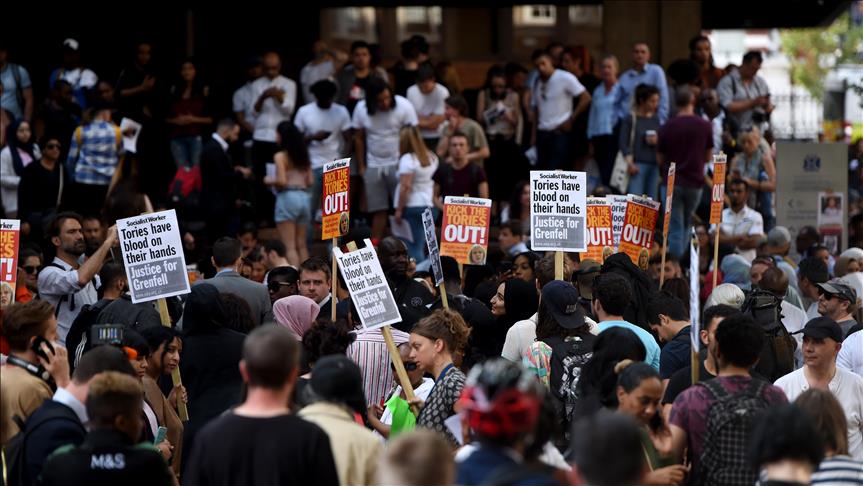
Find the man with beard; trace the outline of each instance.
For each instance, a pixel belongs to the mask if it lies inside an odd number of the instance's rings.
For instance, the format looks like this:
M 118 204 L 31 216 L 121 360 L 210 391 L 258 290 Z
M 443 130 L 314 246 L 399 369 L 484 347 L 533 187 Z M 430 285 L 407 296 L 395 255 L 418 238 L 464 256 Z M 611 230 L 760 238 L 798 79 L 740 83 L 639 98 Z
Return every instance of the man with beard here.
M 85 255 L 88 257 L 95 253 L 102 244 L 106 238 L 105 229 L 99 217 L 95 215 L 84 215 L 82 222 L 82 230 L 85 241 Z
M 385 237 L 378 245 L 377 252 L 382 269 L 387 279 L 402 317 L 402 322 L 394 325 L 395 328 L 408 333 L 417 321 L 429 313 L 428 305 L 434 301 L 434 297 L 425 286 L 409 277 L 407 272 L 408 264 L 408 258 L 407 249 L 403 241 L 393 237 Z
M 38 289 L 40 297 L 54 306 L 58 324 L 58 335 L 61 344 L 65 345 L 65 339 L 73 322 L 84 305 L 96 303 L 98 299 L 97 292 L 100 282 L 97 274 L 101 268 L 111 248 L 116 244 L 118 239 L 116 225 L 109 228 L 104 242 L 83 264 L 79 264 L 79 259 L 86 249 L 85 239 L 82 230 L 82 216 L 71 212 L 64 212 L 57 215 L 49 227 L 49 238 L 55 249 L 57 255 L 38 275 Z

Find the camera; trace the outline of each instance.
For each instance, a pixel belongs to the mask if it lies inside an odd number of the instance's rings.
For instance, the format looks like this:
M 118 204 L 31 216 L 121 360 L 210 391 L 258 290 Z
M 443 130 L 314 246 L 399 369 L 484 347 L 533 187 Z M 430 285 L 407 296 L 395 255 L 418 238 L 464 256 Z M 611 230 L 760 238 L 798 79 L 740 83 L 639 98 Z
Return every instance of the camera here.
M 122 344 L 124 337 L 124 326 L 116 324 L 108 324 L 104 325 L 92 325 L 90 339 L 93 346 L 97 346 L 105 344 L 117 346 Z

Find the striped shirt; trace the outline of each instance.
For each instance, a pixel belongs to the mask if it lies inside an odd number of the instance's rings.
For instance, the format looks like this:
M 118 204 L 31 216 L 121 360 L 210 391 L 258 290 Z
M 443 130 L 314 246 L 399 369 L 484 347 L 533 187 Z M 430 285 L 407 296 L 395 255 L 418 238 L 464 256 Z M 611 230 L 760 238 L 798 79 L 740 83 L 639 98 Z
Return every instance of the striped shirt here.
M 811 479 L 811 485 L 832 486 L 840 486 L 863 485 L 863 463 L 853 460 L 850 456 L 838 455 L 824 459 L 820 464 L 818 470 L 813 473 Z
M 69 155 L 67 163 L 71 171 L 74 167 L 74 178 L 77 183 L 93 185 L 109 185 L 119 161 L 120 152 L 119 143 L 119 128 L 110 121 L 95 121 L 87 125 L 78 128 L 73 135 L 70 145 Z M 81 143 L 77 143 L 80 137 Z
M 363 378 L 363 387 L 365 391 L 367 405 L 380 404 L 388 397 L 387 393 L 391 390 L 393 379 L 393 373 L 390 366 L 390 358 L 384 337 L 380 329 L 363 332 L 361 330 L 356 332 L 356 340 L 347 348 L 346 355 L 360 367 Z M 396 346 L 409 341 L 409 334 L 392 328 L 392 334 Z

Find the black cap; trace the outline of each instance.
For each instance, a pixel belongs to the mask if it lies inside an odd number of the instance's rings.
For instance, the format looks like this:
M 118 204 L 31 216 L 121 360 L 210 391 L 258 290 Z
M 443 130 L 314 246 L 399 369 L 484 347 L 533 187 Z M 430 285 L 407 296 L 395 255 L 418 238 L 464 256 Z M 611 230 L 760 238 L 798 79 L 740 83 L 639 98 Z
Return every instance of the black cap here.
M 823 283 L 817 284 L 817 287 L 825 293 L 831 294 L 848 301 L 852 304 L 856 303 L 857 299 L 856 291 L 845 281 L 839 278 L 835 278 Z
M 838 323 L 827 317 L 822 316 L 809 320 L 801 331 L 798 331 L 792 334 L 801 334 L 818 339 L 830 338 L 837 342 L 843 342 L 843 332 Z
M 579 304 L 579 294 L 576 288 L 570 283 L 558 280 L 555 280 L 545 285 L 541 290 L 542 301 L 547 307 L 559 325 L 567 329 L 576 329 L 585 325 L 585 320 L 584 315 Z

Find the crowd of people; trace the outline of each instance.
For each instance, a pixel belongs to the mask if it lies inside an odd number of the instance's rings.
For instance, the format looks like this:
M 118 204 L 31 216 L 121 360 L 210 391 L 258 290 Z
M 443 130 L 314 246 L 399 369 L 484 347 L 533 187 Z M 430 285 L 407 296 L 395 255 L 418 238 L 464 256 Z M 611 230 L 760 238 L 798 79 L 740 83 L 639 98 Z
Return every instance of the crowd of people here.
M 431 62 L 427 41 L 416 35 L 402 43 L 401 58 L 389 71 L 382 68 L 376 46 L 357 40 L 346 55 L 318 42 L 297 83 L 281 74 L 281 58 L 273 51 L 249 60 L 246 83 L 233 93 L 231 114 L 221 112 L 191 58 L 179 66 L 176 84 L 165 83 L 153 68 L 152 45 L 137 44 L 134 62 L 110 83 L 83 65 L 77 40 L 63 42 L 63 65 L 51 74 L 49 98 L 35 106 L 30 76 L 0 48 L 3 118 L 2 201 L 5 217 L 22 221 L 17 286 L 3 291 L 0 417 L 4 484 L 182 484 L 186 485 L 369 484 L 779 485 L 863 484 L 863 216 L 851 217 L 850 249 L 833 256 L 815 227 L 800 228 L 795 241 L 773 213 L 777 163 L 769 130 L 770 98 L 757 51 L 725 70 L 713 66 L 708 37 L 693 38 L 690 58 L 663 67 L 651 63 L 648 44 L 633 45 L 631 68 L 621 73 L 615 56 L 601 56 L 596 77 L 588 50 L 553 44 L 534 54 L 530 69 L 515 63 L 492 67 L 481 90 L 463 90 L 450 64 Z M 644 269 L 619 252 L 599 262 L 565 253 L 562 274 L 553 255 L 530 251 L 529 169 L 597 170 L 590 189 L 596 195 L 633 192 L 663 201 L 668 161 L 678 163 L 668 240 L 658 233 Z M 323 163 L 351 157 L 351 222 L 339 244 L 372 242 L 402 319 L 390 331 L 408 379 L 401 381 L 383 329 L 367 330 L 344 282 L 318 244 Z M 153 302 L 132 303 L 115 221 L 163 208 L 177 209 L 192 292 L 167 299 L 161 311 Z M 443 284 L 436 287 L 425 247 L 421 212 L 442 209 L 442 197 L 466 195 L 491 198 L 493 241 L 483 265 L 463 265 L 442 256 Z M 727 206 L 716 229 L 706 223 L 703 187 L 709 187 L 712 156 L 728 153 Z M 414 238 L 391 237 L 389 226 L 405 222 Z M 690 226 L 697 233 L 698 261 L 689 249 Z M 167 153 L 174 159 L 166 175 L 157 160 Z M 120 129 L 122 117 L 140 126 Z M 134 153 L 123 140 L 137 137 Z

